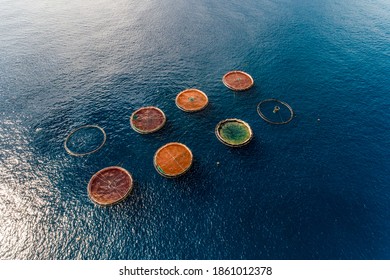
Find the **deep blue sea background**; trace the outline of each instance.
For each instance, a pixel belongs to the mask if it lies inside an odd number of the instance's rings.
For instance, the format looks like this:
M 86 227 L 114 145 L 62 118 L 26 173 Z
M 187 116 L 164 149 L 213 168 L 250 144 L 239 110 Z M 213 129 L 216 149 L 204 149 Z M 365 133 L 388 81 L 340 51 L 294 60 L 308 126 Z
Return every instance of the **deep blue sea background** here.
M 103 0 L 0 0 L 0 259 L 390 259 L 390 2 L 386 0 L 212 0 L 163 1 Z M 87 195 L 87 183 L 95 172 L 110 165 L 119 165 L 132 173 L 135 183 L 131 196 L 120 204 L 106 208 L 94 205 Z M 189 173 L 177 179 L 167 179 L 159 175 L 153 167 L 153 155 L 159 147 L 171 141 L 178 141 L 187 145 L 194 153 L 194 164 Z M 97 124 L 107 132 L 107 142 L 99 152 L 84 157 L 72 157 L 63 149 L 64 140 L 71 130 L 85 124 Z M 220 120 L 233 117 L 242 119 L 250 124 L 254 133 L 254 140 L 246 147 L 233 149 L 223 145 L 214 135 L 214 127 Z M 159 106 L 167 115 L 167 125 L 155 134 L 139 135 L 129 125 L 130 114 L 140 106 Z M 268 98 L 278 98 L 290 104 L 295 112 L 295 118 L 288 125 L 274 126 L 263 121 L 256 112 L 257 103 Z M 174 103 L 176 94 L 189 87 L 199 88 L 208 95 L 210 104 L 206 110 L 193 114 L 183 113 Z M 255 79 L 255 86 L 248 91 L 235 93 L 225 87 L 220 79 L 226 72 L 237 69 L 248 72 Z

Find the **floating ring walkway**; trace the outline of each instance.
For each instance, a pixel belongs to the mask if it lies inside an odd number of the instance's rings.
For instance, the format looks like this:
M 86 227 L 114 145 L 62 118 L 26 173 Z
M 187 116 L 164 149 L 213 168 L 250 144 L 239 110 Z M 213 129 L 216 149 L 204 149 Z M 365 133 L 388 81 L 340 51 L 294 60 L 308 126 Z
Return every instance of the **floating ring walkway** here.
M 273 124 L 286 124 L 290 122 L 293 118 L 294 114 L 293 110 L 290 105 L 285 102 L 281 101 L 277 99 L 271 98 L 272 99 L 267 99 L 260 102 L 257 106 L 257 111 L 260 117 L 267 122 Z
M 106 134 L 104 130 L 100 127 L 97 125 L 85 125 L 75 129 L 69 133 L 64 142 L 64 147 L 67 153 L 73 156 L 83 156 L 97 152 L 98 150 L 102 148 L 106 141 Z M 78 132 L 82 130 L 92 129 L 97 129 L 103 135 L 103 139 L 101 143 L 95 148 L 91 150 L 83 152 L 77 152 L 68 147 L 68 143 L 72 136 L 73 136 Z M 85 144 L 85 140 L 80 144 Z

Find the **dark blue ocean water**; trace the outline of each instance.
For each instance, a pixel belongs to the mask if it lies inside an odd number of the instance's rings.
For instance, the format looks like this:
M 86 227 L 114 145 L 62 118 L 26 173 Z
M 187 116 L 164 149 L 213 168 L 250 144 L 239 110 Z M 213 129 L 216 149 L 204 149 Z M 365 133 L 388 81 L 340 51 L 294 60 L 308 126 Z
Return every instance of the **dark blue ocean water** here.
M 386 0 L 242 0 L 218 1 L 202 0 L 180 1 L 84 0 L 0 0 L 0 259 L 390 259 L 390 2 Z M 120 204 L 105 208 L 94 205 L 87 196 L 87 184 L 91 176 L 100 169 L 117 164 L 131 172 L 136 183 L 130 198 Z M 177 179 L 165 179 L 153 168 L 153 155 L 159 146 L 177 140 L 187 145 L 194 153 L 194 164 L 189 173 Z M 99 152 L 84 157 L 71 157 L 64 149 L 64 139 L 71 130 L 85 124 L 97 124 L 107 132 L 107 142 Z M 230 117 L 242 119 L 250 124 L 255 137 L 248 146 L 238 149 L 229 148 L 218 141 L 214 134 L 215 125 L 221 120 Z M 158 106 L 167 114 L 167 124 L 160 132 L 149 135 L 136 134 L 129 125 L 129 117 L 134 110 L 147 105 Z M 256 112 L 257 103 L 266 98 L 278 98 L 290 104 L 296 114 L 292 122 L 282 126 L 273 126 L 263 121 Z M 199 88 L 208 95 L 210 104 L 206 110 L 193 114 L 184 113 L 175 106 L 175 95 L 188 87 Z M 245 92 L 233 93 L 220 80 L 226 72 L 235 69 L 246 71 L 255 79 L 255 87 Z

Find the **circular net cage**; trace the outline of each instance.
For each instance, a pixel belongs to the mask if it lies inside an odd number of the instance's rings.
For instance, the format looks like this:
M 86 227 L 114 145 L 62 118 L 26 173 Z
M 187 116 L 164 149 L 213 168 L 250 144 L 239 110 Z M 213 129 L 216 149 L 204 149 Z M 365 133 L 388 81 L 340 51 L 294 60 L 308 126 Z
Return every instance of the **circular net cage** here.
M 294 115 L 293 109 L 286 103 L 277 99 L 267 99 L 260 102 L 257 107 L 257 111 L 261 118 L 267 122 L 273 124 L 287 124 L 293 119 Z
M 137 132 L 142 134 L 146 134 L 155 132 L 159 130 L 165 125 L 166 119 L 164 112 L 156 107 L 151 106 L 147 107 L 143 107 L 137 110 L 131 115 L 130 120 L 130 124 L 133 129 Z
M 106 140 L 106 134 L 104 130 L 100 127 L 96 125 L 86 125 L 78 128 L 72 131 L 66 138 L 64 143 L 64 147 L 67 152 L 68 153 L 73 156 L 82 156 L 90 154 L 98 151 L 105 144 Z
M 177 177 L 185 173 L 189 170 L 192 165 L 193 160 L 193 156 L 191 151 L 188 147 L 183 144 L 175 142 L 173 142 L 165 145 L 158 149 L 154 157 L 154 165 L 159 174 L 163 176 L 168 178 L 172 178 Z
M 242 91 L 246 90 L 250 88 L 254 85 L 254 81 L 252 77 L 249 74 L 242 71 L 230 71 L 224 75 L 222 80 L 225 86 L 232 90 L 237 91 Z
M 103 206 L 107 206 L 115 204 L 120 202 L 124 200 L 130 193 L 132 189 L 133 185 L 133 180 L 131 174 L 126 170 L 120 167 L 116 166 L 112 166 L 103 169 L 94 174 L 90 180 L 88 184 L 88 194 L 91 200 L 95 203 Z
M 186 89 L 178 94 L 176 97 L 175 102 L 178 108 L 186 112 L 196 112 L 204 109 L 208 104 L 208 99 L 207 95 L 203 92 L 197 89 Z
M 215 133 L 218 139 L 223 143 L 228 146 L 233 147 L 240 147 L 245 145 L 249 143 L 253 137 L 253 133 L 249 125 L 245 122 L 241 120 L 237 119 L 227 119 L 218 123 L 215 129 Z

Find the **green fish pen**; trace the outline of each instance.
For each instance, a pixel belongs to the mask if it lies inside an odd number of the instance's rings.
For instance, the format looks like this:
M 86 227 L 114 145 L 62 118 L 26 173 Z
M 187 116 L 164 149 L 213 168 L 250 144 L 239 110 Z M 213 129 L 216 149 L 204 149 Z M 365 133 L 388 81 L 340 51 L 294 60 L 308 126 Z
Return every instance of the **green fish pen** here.
M 248 144 L 253 138 L 253 133 L 251 128 L 249 124 L 239 119 L 231 118 L 233 119 L 228 119 L 220 121 L 217 125 L 215 129 L 215 133 L 218 139 L 224 144 L 231 147 L 241 147 Z

